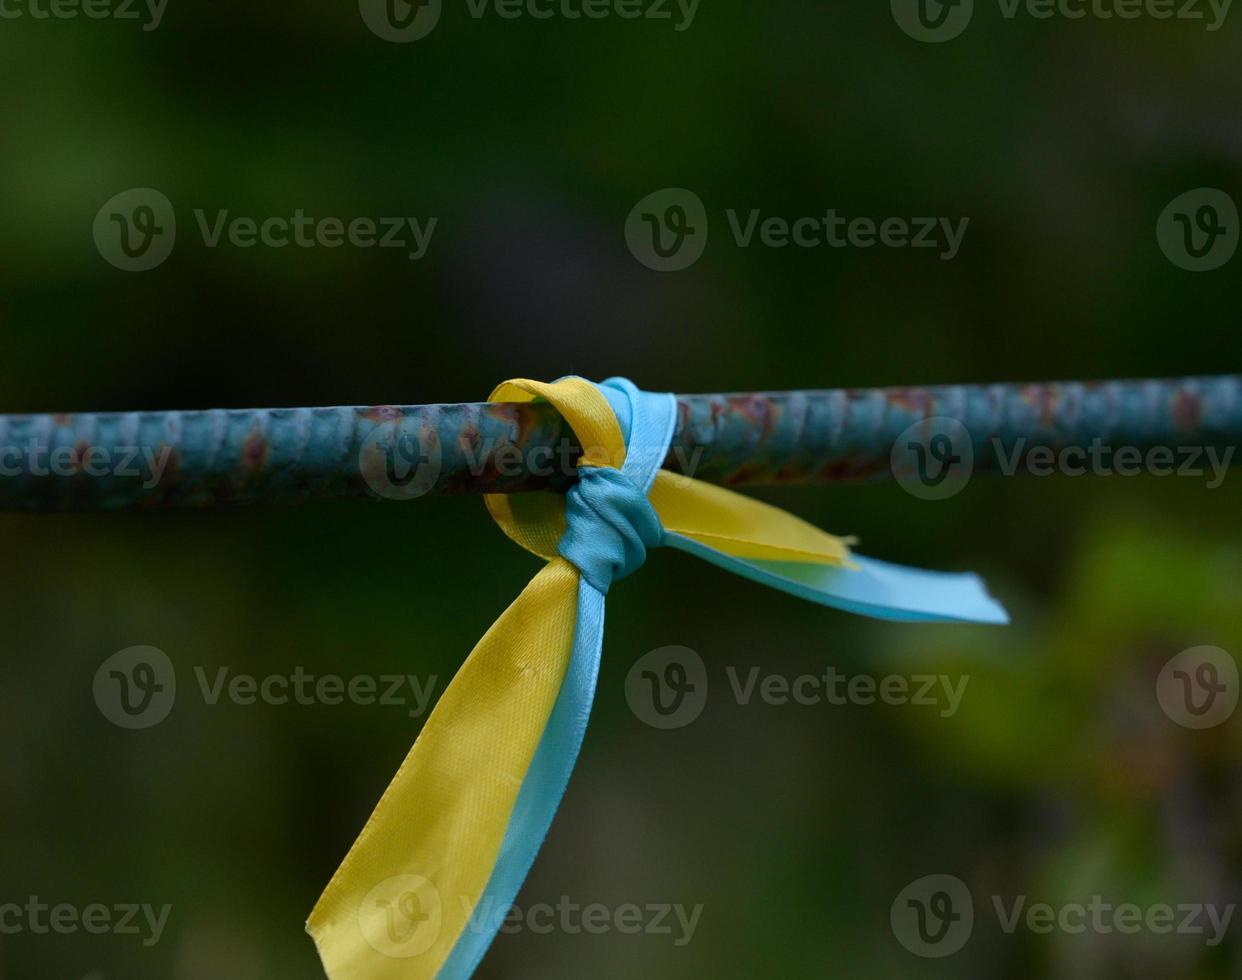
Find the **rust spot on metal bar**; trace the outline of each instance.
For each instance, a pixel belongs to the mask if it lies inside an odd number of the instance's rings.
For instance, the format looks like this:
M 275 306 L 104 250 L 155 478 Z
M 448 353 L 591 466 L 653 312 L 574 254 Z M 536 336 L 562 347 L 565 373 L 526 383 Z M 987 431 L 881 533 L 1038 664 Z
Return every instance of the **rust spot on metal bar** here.
M 165 463 L 163 479 L 170 485 L 174 484 L 180 480 L 182 473 L 182 453 L 178 448 L 161 445 L 157 449 L 157 455 L 166 453 L 167 457 Z
M 1037 410 L 1041 426 L 1048 427 L 1053 425 L 1061 399 L 1059 389 L 1051 385 L 1033 384 L 1020 387 L 1020 396 L 1023 402 Z
M 477 425 L 473 423 L 467 423 L 460 431 L 458 441 L 459 445 L 464 451 L 477 452 L 479 446 L 481 441 L 481 434 Z
M 1203 408 L 1202 399 L 1199 393 L 1182 388 L 1174 396 L 1172 408 L 1172 416 L 1175 427 L 1180 431 L 1186 432 L 1195 430 L 1201 423 Z
M 242 470 L 251 473 L 261 470 L 266 465 L 270 452 L 270 445 L 262 431 L 256 428 L 249 433 L 243 446 L 241 465 Z
M 933 413 L 934 401 L 930 392 L 921 388 L 893 388 L 883 390 L 884 401 L 888 406 L 925 417 L 929 416 Z M 867 392 L 860 392 L 859 398 L 867 397 Z

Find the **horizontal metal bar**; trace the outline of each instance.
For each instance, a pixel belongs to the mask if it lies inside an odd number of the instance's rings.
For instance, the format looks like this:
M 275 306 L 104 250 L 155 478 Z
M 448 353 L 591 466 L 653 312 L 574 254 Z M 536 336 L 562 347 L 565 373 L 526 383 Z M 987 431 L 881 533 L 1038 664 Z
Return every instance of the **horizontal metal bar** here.
M 0 416 L 0 511 L 81 511 L 138 507 L 204 506 L 372 495 L 396 499 L 449 494 L 565 490 L 573 483 L 580 448 L 563 419 L 547 404 L 464 404 L 452 405 Z M 970 437 L 977 472 L 1023 462 L 1036 447 L 1196 447 L 1235 448 L 1242 437 L 1242 375 L 1161 380 L 953 386 L 678 396 L 678 426 L 664 467 L 722 485 L 825 483 L 892 478 L 891 452 L 900 435 L 921 420 L 942 416 L 958 420 Z

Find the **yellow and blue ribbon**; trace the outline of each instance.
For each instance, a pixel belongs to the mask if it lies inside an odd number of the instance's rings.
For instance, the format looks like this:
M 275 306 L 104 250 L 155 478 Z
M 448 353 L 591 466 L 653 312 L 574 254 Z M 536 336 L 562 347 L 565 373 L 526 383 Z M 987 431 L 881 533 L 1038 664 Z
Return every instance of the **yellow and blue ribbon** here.
M 752 580 L 828 606 L 894 620 L 1005 623 L 1008 617 L 974 575 L 930 573 L 853 556 L 848 540 L 834 537 L 776 508 L 723 489 L 659 470 L 673 436 L 676 408 L 674 396 L 644 393 L 622 378 L 596 385 L 575 377 L 551 384 L 520 380 L 504 383 L 492 394 L 492 401 L 548 400 L 565 417 L 584 449 L 578 482 L 567 495 L 531 494 L 487 497 L 488 508 L 507 535 L 548 563 L 479 642 L 445 692 L 354 845 L 317 904 L 307 924 L 330 980 L 408 980 L 468 977 L 474 972 L 515 899 L 553 820 L 579 753 L 592 706 L 601 658 L 606 595 L 612 583 L 640 568 L 650 547 L 676 547 Z

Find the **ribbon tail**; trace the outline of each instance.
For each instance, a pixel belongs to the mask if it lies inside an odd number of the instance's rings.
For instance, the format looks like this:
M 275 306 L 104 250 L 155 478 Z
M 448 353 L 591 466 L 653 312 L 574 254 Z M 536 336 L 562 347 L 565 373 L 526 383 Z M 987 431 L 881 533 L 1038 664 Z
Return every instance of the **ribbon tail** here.
M 560 692 L 514 808 L 496 864 L 468 930 L 462 934 L 440 974 L 440 980 L 457 980 L 471 976 L 481 961 L 513 903 L 547 835 L 575 766 L 590 716 L 599 674 L 604 626 L 605 596 L 583 578 L 579 584 L 577 622 L 571 660 Z
M 1010 621 L 1003 607 L 988 594 L 981 580 L 972 573 L 944 573 L 906 567 L 853 555 L 852 568 L 807 562 L 789 562 L 741 559 L 681 535 L 667 534 L 667 545 L 697 556 L 751 580 L 816 603 L 875 618 L 896 621 L 1002 623 Z
M 850 540 L 834 537 L 794 516 L 756 500 L 710 485 L 661 471 L 650 496 L 665 528 L 665 544 L 699 557 L 749 579 L 817 603 L 876 618 L 900 621 L 1008 623 L 1008 614 L 973 573 L 943 573 L 910 568 L 858 556 L 849 550 Z
M 514 810 L 560 695 L 573 652 L 578 612 L 579 576 L 571 564 L 559 558 L 546 565 L 478 643 L 445 692 L 363 830 L 314 909 L 307 924 L 330 980 L 416 980 L 437 977 L 462 936 L 476 927 L 476 910 L 493 874 Z

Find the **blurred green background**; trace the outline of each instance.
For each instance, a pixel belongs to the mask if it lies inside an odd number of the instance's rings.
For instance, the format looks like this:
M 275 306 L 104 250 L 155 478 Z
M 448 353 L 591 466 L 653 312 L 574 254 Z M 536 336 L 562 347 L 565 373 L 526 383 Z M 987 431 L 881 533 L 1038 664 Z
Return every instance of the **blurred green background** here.
M 661 21 L 475 18 L 452 2 L 432 35 L 411 45 L 379 40 L 351 4 L 171 3 L 156 31 L 133 22 L 20 18 L 0 22 L 1 411 L 17 412 L 476 401 L 504 377 L 626 374 L 648 389 L 689 392 L 1236 372 L 1238 263 L 1198 276 L 1175 267 L 1157 248 L 1154 222 L 1169 199 L 1198 186 L 1239 194 L 1241 36 L 1236 23 L 1005 18 L 986 3 L 956 41 L 930 46 L 902 34 L 886 4 L 704 0 L 688 31 Z M 982 572 L 1015 619 L 1010 629 L 889 626 L 813 607 L 665 551 L 612 593 L 597 707 L 574 781 L 520 902 L 703 904 L 695 937 L 516 933 L 496 941 L 480 977 L 889 976 L 1240 977 L 1238 925 L 1213 949 L 1197 936 L 1003 933 L 989 895 L 1053 902 L 1228 902 L 1238 899 L 1242 854 L 1239 721 L 1198 733 L 1173 724 L 1155 700 L 1155 677 L 1169 657 L 1201 643 L 1242 654 L 1242 480 L 1209 491 L 1203 479 L 978 479 L 952 501 L 924 503 L 895 485 L 771 490 L 761 495 L 896 562 Z M 499 535 L 477 499 L 391 504 L 361 501 L 287 508 L 0 519 L 10 569 L 0 601 L 7 639 L 0 693 L 0 901 L 173 905 L 163 940 L 147 949 L 135 937 L 0 935 L 0 979 L 281 980 L 322 975 L 302 922 L 422 725 L 399 706 L 205 705 L 192 672 L 436 675 L 442 684 L 538 565 Z M 962 252 L 948 263 L 917 249 L 738 249 L 721 217 L 725 208 L 779 215 L 970 216 Z M 421 262 L 395 250 L 206 247 L 193 229 L 195 208 L 245 215 L 438 216 L 437 236 Z M 970 676 L 961 710 L 950 719 L 918 706 L 740 705 L 727 693 L 724 669 Z M 686 272 L 661 275 L 634 261 L 622 228 L 639 199 L 669 185 L 695 190 L 714 221 L 705 257 Z M 128 274 L 102 261 L 91 235 L 96 212 L 117 192 L 145 185 L 172 199 L 181 230 L 173 257 L 152 272 Z M 635 659 L 671 643 L 697 650 L 715 687 L 702 717 L 672 733 L 648 728 L 627 707 L 623 681 Z M 166 651 L 182 685 L 172 716 L 149 732 L 112 726 L 91 697 L 94 672 L 114 652 L 141 643 Z M 972 940 L 946 960 L 917 959 L 894 938 L 889 907 L 909 882 L 934 872 L 959 876 L 976 896 Z

